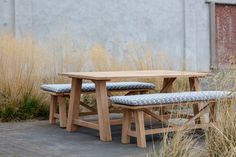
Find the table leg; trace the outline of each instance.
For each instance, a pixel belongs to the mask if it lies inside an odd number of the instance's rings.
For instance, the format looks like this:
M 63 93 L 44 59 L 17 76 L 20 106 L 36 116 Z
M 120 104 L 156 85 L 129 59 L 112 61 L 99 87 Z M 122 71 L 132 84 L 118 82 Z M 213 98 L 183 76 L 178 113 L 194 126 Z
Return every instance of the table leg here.
M 162 89 L 161 89 L 160 93 L 167 93 L 172 92 L 172 90 L 173 82 L 177 79 L 175 78 L 164 78 L 163 83 Z M 165 114 L 165 113 L 167 109 L 166 107 L 162 107 L 160 110 L 160 114 L 162 115 Z
M 200 91 L 201 89 L 200 82 L 198 78 L 189 78 L 190 90 L 193 91 Z
M 210 122 L 216 122 L 217 118 L 217 117 L 216 113 L 217 114 L 216 108 L 217 102 L 213 102 L 209 104 L 210 108 L 210 115 L 209 119 L 210 117 Z
M 167 93 L 172 91 L 173 82 L 177 79 L 175 78 L 164 78 L 163 83 L 163 84 L 162 88 L 160 92 L 163 93 Z
M 82 85 L 82 79 L 72 78 L 72 83 L 70 96 L 69 105 L 68 115 L 67 126 L 67 131 L 72 132 L 72 131 L 76 131 L 77 130 L 77 126 L 73 124 L 73 121 L 74 119 L 79 117 L 80 103 L 81 92 L 82 90 L 81 91 Z
M 200 91 L 201 89 L 200 82 L 198 78 L 189 78 L 189 83 L 191 92 L 192 91 Z M 193 111 L 194 115 L 198 114 L 200 110 L 201 106 L 201 104 L 196 103 L 198 104 L 193 104 Z M 201 122 L 200 118 L 197 118 L 195 121 L 196 124 L 200 124 Z
M 94 81 L 96 89 L 96 96 L 97 106 L 98 116 L 99 126 L 100 140 L 105 141 L 112 141 L 111 130 L 110 125 L 109 108 L 108 103 L 107 90 L 106 85 L 106 81 Z

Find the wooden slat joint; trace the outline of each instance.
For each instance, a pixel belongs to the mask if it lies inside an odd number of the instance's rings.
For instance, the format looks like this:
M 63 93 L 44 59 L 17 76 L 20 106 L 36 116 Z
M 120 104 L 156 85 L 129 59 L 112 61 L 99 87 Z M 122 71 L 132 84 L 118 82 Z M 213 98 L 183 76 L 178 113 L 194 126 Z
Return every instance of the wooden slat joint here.
M 91 122 L 86 121 L 79 119 L 74 119 L 73 122 L 73 124 L 80 126 L 81 126 L 89 128 L 98 130 L 99 128 L 98 124 Z
M 136 132 L 134 131 L 129 130 L 127 134 L 130 136 L 135 137 L 137 137 Z
M 54 113 L 54 117 L 58 119 L 59 119 L 60 115 L 58 113 Z

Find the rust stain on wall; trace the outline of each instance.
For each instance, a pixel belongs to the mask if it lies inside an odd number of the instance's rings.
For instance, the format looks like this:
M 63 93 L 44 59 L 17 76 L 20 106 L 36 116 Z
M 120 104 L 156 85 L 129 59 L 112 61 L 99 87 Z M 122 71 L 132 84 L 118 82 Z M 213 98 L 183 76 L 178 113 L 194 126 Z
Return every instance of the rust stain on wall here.
M 216 7 L 216 61 L 217 65 L 221 68 L 229 68 L 236 67 L 236 5 L 229 5 L 217 4 Z

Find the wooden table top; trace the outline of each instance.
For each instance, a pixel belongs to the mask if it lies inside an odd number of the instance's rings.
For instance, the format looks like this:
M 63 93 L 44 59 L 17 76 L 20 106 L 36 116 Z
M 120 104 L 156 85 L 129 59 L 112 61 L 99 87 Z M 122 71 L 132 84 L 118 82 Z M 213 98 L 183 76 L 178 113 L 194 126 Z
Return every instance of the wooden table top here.
M 210 75 L 210 73 L 204 72 L 194 72 L 182 71 L 162 70 L 149 70 L 147 71 L 115 71 L 95 72 L 71 72 L 59 73 L 59 75 L 64 76 L 66 76 L 72 78 L 78 78 L 92 80 L 106 80 L 123 79 L 127 79 L 146 78 L 167 78 L 186 77 L 204 77 L 208 75 Z

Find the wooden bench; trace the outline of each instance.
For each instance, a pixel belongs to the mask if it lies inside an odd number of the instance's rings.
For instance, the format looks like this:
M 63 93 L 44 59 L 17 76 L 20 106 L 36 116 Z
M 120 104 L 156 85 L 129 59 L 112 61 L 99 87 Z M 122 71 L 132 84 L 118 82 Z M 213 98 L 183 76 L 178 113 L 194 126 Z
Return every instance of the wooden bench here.
M 122 121 L 122 143 L 130 143 L 130 136 L 137 138 L 137 143 L 138 147 L 145 148 L 146 146 L 146 135 L 162 133 L 171 132 L 180 130 L 185 129 L 193 129 L 209 127 L 214 123 L 216 123 L 216 109 L 217 101 L 221 100 L 225 100 L 229 101 L 236 93 L 221 91 L 197 91 L 195 92 L 166 93 L 150 94 L 127 96 L 113 96 L 109 98 L 113 104 L 113 106 L 122 108 L 124 113 Z M 158 108 L 183 105 L 190 105 L 188 104 L 198 105 L 198 103 L 205 103 L 206 105 L 196 113 L 194 115 L 184 114 L 180 114 L 175 116 L 174 114 L 164 115 L 157 114 L 151 110 L 154 108 Z M 162 124 L 166 124 L 165 127 L 154 129 L 145 130 L 145 115 L 147 115 L 154 120 L 162 122 Z M 169 119 L 177 118 L 185 118 L 189 121 L 181 125 L 176 125 L 169 123 Z M 210 113 L 209 116 L 209 122 L 205 123 L 200 121 L 200 117 L 206 112 L 208 112 L 208 108 Z M 135 130 L 131 130 L 131 125 L 133 121 L 131 116 L 134 116 Z
M 47 93 L 50 94 L 51 98 L 50 108 L 49 123 L 51 124 L 55 124 L 57 119 L 59 120 L 60 126 L 61 127 L 66 127 L 67 119 L 67 113 L 66 98 L 70 96 L 71 86 L 71 84 L 44 84 L 40 86 L 42 90 Z M 146 93 L 150 90 L 155 88 L 155 85 L 151 83 L 141 82 L 109 82 L 111 83 L 107 83 L 108 96 L 112 96 L 113 91 L 114 92 L 126 92 L 125 96 L 126 95 L 136 94 L 141 93 Z M 83 83 L 82 86 L 82 92 L 85 93 L 94 93 L 95 91 L 95 84 L 93 83 Z M 96 109 L 82 102 L 79 104 L 88 110 L 88 112 L 82 112 L 80 115 L 82 116 L 95 114 L 97 113 Z

